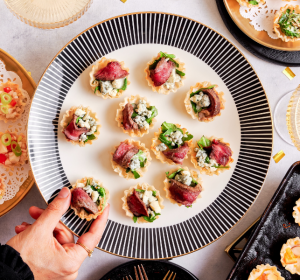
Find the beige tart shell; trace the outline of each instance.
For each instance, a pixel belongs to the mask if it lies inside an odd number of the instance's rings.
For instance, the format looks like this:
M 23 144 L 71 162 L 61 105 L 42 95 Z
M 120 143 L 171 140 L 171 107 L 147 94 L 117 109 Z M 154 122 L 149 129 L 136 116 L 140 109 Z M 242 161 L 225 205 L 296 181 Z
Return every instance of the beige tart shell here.
M 164 181 L 164 189 L 166 193 L 166 198 L 170 200 L 171 203 L 176 204 L 179 206 L 184 206 L 183 204 L 179 203 L 172 198 L 171 195 L 170 191 L 169 189 L 171 184 L 169 182 L 170 179 L 167 178 L 167 175 Z M 202 182 L 197 172 L 193 170 L 189 170 L 189 168 L 187 167 L 180 167 L 183 169 L 190 172 L 192 178 L 193 178 L 201 185 L 202 189 L 202 190 L 198 196 L 192 204 L 195 204 L 200 197 L 201 199 L 201 194 L 203 190 L 204 190 L 202 186 Z M 171 174 L 177 171 L 180 168 L 175 168 L 177 169 L 170 170 L 169 173 L 170 174 Z
M 129 74 L 129 68 L 125 68 L 125 64 L 122 60 L 122 62 L 118 61 L 115 59 L 110 59 L 103 57 L 96 63 L 96 64 L 92 66 L 92 70 L 89 74 L 90 78 L 90 85 L 93 91 L 97 96 L 101 96 L 103 99 L 107 99 L 118 98 L 122 96 L 124 91 L 120 89 L 116 95 L 117 96 L 103 95 L 99 90 L 95 91 L 97 84 L 94 83 L 95 79 L 95 77 L 94 75 L 101 69 L 107 66 L 107 64 L 113 61 L 116 61 L 120 63 L 122 70 L 126 70 Z M 128 80 L 129 75 L 125 78 L 127 78 L 127 87 L 130 83 L 129 78 Z
M 261 0 L 259 4 L 257 5 L 250 4 L 249 1 L 245 0 L 237 0 L 237 1 L 241 6 L 245 6 L 249 8 L 259 7 L 260 6 L 264 4 L 265 4 L 265 0 Z
M 300 225 L 300 200 L 299 198 L 296 202 L 296 206 L 293 207 L 293 216 L 295 220 L 295 223 L 298 223 L 299 227 Z
M 85 107 L 81 105 L 77 107 L 75 106 L 72 107 L 68 110 L 66 112 L 63 116 L 62 120 L 61 120 L 60 124 L 62 128 L 61 132 L 63 133 L 64 130 L 72 120 L 76 110 L 79 109 L 83 110 L 84 111 L 96 121 L 97 125 L 97 130 L 92 134 L 94 134 L 96 138 L 92 140 L 89 140 L 86 142 L 81 141 L 77 140 L 78 141 L 68 139 L 65 135 L 64 136 L 66 140 L 74 145 L 79 145 L 80 147 L 84 147 L 85 145 L 90 144 L 90 146 L 93 142 L 93 141 L 97 140 L 100 133 L 101 124 L 100 126 L 99 121 L 99 120 L 96 115 L 96 113 L 92 112 L 90 108 L 89 107 Z
M 252 270 L 249 276 L 248 280 L 262 280 L 266 279 L 269 280 L 285 280 L 281 275 L 281 274 L 277 269 L 277 267 L 273 266 L 268 265 L 270 264 L 263 265 L 265 264 L 260 264 L 262 265 L 257 265 L 255 269 Z
M 123 202 L 122 209 L 125 211 L 126 215 L 132 219 L 134 216 L 132 212 L 131 212 L 127 203 L 127 198 L 131 195 L 133 194 L 134 189 L 141 189 L 147 191 L 156 191 L 156 197 L 158 201 L 160 208 L 162 209 L 164 208 L 163 203 L 163 199 L 160 194 L 160 193 L 155 187 L 150 185 L 146 183 L 140 183 L 136 185 L 129 188 L 129 190 L 125 190 L 124 192 L 124 196 L 121 198 Z M 143 218 L 143 217 L 138 217 L 137 222 L 140 223 L 150 223 Z M 156 219 L 160 218 L 159 217 L 159 215 L 154 218 Z
M 2 177 L 0 177 L 0 198 L 1 200 L 4 195 L 6 190 L 6 186 Z
M 171 165 L 177 165 L 172 160 L 167 158 L 162 152 L 163 151 L 157 151 L 155 147 L 162 143 L 159 139 L 159 137 L 162 132 L 161 126 L 158 132 L 156 132 L 154 133 L 154 137 L 152 140 L 151 150 L 152 150 L 156 157 L 158 159 L 163 163 L 167 163 Z M 189 150 L 184 158 L 185 159 L 189 158 L 188 157 L 188 155 L 191 151 L 192 143 L 192 139 L 188 141 L 186 141 L 190 149 Z M 187 131 L 187 129 L 186 128 L 182 128 L 182 130 L 184 135 Z M 177 124 L 174 124 L 179 128 L 181 128 L 181 125 Z M 166 151 L 167 151 L 170 149 L 168 148 Z
M 127 103 L 136 103 L 140 100 L 144 100 L 146 102 L 147 106 L 147 107 L 151 106 L 150 104 L 145 97 L 141 97 L 138 95 L 136 96 L 126 97 L 124 101 L 125 102 L 120 103 L 119 105 L 120 109 L 117 109 L 116 122 L 117 120 L 118 125 L 123 131 L 123 132 L 128 134 L 132 137 L 141 137 L 144 135 L 149 133 L 149 130 L 153 128 L 156 121 L 156 120 L 155 116 L 152 120 L 152 122 L 147 129 L 143 128 L 136 130 L 130 129 L 132 130 L 125 130 L 123 124 L 123 111 Z
M 106 197 L 106 202 L 104 206 L 101 202 L 98 206 L 98 210 L 99 210 L 96 214 L 92 214 L 87 212 L 82 208 L 81 207 L 80 211 L 73 207 L 71 203 L 70 208 L 74 210 L 75 214 L 76 215 L 82 219 L 89 221 L 93 219 L 95 219 L 102 214 L 104 210 L 108 203 L 109 197 L 109 191 L 105 188 L 103 186 L 101 182 L 92 178 L 93 177 L 84 177 L 84 178 L 77 180 L 75 184 L 72 185 L 71 193 L 72 195 L 72 191 L 77 188 L 77 183 L 82 183 L 86 185 L 87 180 L 90 180 L 90 182 L 94 181 L 95 182 L 101 187 L 102 187 L 105 189 Z
M 185 76 L 181 76 L 181 80 L 180 81 L 175 83 L 175 85 L 174 89 L 168 89 L 164 87 L 164 85 L 159 86 L 155 86 L 150 76 L 150 73 L 149 66 L 154 63 L 154 61 L 160 58 L 160 53 L 158 53 L 158 55 L 154 57 L 153 58 L 150 62 L 147 63 L 147 66 L 144 71 L 146 75 L 146 80 L 148 84 L 152 89 L 153 92 L 158 92 L 158 93 L 167 95 L 168 94 L 171 92 L 175 92 L 181 87 L 185 84 L 184 83 Z M 185 73 L 185 64 L 179 61 L 179 60 L 177 57 L 173 59 L 179 64 L 178 70 Z M 167 54 L 169 53 L 165 52 L 163 53 Z
M 282 247 L 281 252 L 280 250 L 281 262 L 282 264 L 285 268 L 287 270 L 291 273 L 300 275 L 300 237 L 295 237 L 297 238 L 288 239 L 287 242 Z
M 0 88 L 0 92 L 3 92 L 3 89 L 6 87 L 10 87 L 12 91 L 16 92 L 18 96 L 18 99 L 16 105 L 12 108 L 14 108 L 14 112 L 16 112 L 15 116 L 12 118 L 7 118 L 5 114 L 2 113 L 2 111 L 0 111 L 0 120 L 2 120 L 6 123 L 9 122 L 13 122 L 20 118 L 23 113 L 25 109 L 25 107 L 28 101 L 26 97 L 23 93 L 22 89 L 20 89 L 18 85 L 9 81 L 8 81 L 4 83 L 1 83 Z
M 281 7 L 279 11 L 275 14 L 274 21 L 274 26 L 273 24 L 274 31 L 278 37 L 279 38 L 283 41 L 286 42 L 294 42 L 300 40 L 300 38 L 292 38 L 282 32 L 280 26 L 278 22 L 279 22 L 281 15 L 289 9 L 292 11 L 295 10 L 296 12 L 296 13 L 300 14 L 300 10 L 299 5 L 294 6 L 288 4 L 283 7 Z
M 150 165 L 152 158 L 151 158 L 149 150 L 144 146 L 146 145 L 140 142 L 141 141 L 136 141 L 132 139 L 127 139 L 123 141 L 124 143 L 129 145 L 133 145 L 144 152 L 147 158 L 147 160 L 144 166 L 135 170 L 139 173 L 140 177 L 143 177 L 144 174 L 147 170 L 149 165 Z M 114 153 L 119 146 L 120 144 L 117 146 L 115 146 L 113 152 L 111 153 L 112 157 L 111 160 L 112 166 L 114 171 L 120 175 L 118 176 L 120 176 L 128 180 L 131 179 L 135 179 L 134 176 L 135 175 L 131 172 L 126 173 L 126 169 L 124 168 L 113 160 L 113 157 Z
M 213 117 L 209 117 L 205 118 L 201 121 L 202 120 L 199 120 L 198 115 L 199 114 L 195 113 L 192 107 L 190 99 L 190 94 L 193 92 L 198 90 L 202 88 L 206 88 L 212 86 L 213 84 L 207 81 L 205 81 L 201 83 L 197 83 L 195 86 L 191 86 L 189 91 L 187 92 L 186 97 L 184 101 L 185 107 L 187 112 L 193 119 L 197 119 L 198 121 L 203 122 L 209 122 L 214 120 L 214 118 L 221 115 L 221 110 L 225 109 L 225 103 L 224 94 L 223 92 L 218 90 L 218 86 L 217 85 L 213 88 L 214 90 L 217 94 L 220 100 L 220 113 Z
M 193 164 L 195 168 L 199 170 L 201 174 L 205 174 L 210 176 L 217 175 L 218 175 L 231 168 L 230 164 L 234 161 L 232 157 L 231 156 L 227 165 L 229 165 L 229 168 L 218 168 L 214 171 L 210 171 L 210 170 L 204 167 L 200 167 L 198 164 L 198 162 L 196 156 L 197 152 L 195 152 L 195 148 L 199 148 L 197 142 L 199 141 L 196 141 L 192 147 L 191 152 L 191 161 Z M 218 140 L 223 143 L 230 147 L 230 144 L 223 141 L 223 138 L 216 138 L 212 136 L 213 137 L 208 138 L 211 142 L 213 139 Z

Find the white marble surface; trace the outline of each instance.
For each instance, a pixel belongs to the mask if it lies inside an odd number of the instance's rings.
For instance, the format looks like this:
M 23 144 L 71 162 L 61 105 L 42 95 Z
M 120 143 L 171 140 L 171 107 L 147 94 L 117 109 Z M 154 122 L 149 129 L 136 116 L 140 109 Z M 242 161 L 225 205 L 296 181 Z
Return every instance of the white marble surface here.
M 226 28 L 217 10 L 214 0 L 187 0 L 183 1 L 177 0 L 129 0 L 124 4 L 118 0 L 95 0 L 88 12 L 76 22 L 66 27 L 52 31 L 40 30 L 29 26 L 21 22 L 12 15 L 6 7 L 3 1 L 0 1 L 0 47 L 16 58 L 31 73 L 36 83 L 51 60 L 59 50 L 75 36 L 90 26 L 105 19 L 122 14 L 141 11 L 159 11 L 179 14 L 199 21 L 217 30 L 236 45 L 244 54 L 253 66 L 259 77 L 267 93 L 271 107 L 273 112 L 277 102 L 283 94 L 296 88 L 299 83 L 300 68 L 292 68 L 297 76 L 291 82 L 282 73 L 284 67 L 271 64 L 257 58 L 243 48 L 233 37 Z M 171 261 L 178 264 L 193 272 L 199 279 L 212 280 L 225 280 L 233 265 L 233 261 L 224 252 L 225 247 L 229 244 L 249 226 L 263 211 L 290 165 L 299 159 L 300 152 L 283 141 L 274 130 L 274 140 L 273 155 L 283 148 L 286 155 L 277 165 L 272 160 L 266 181 L 255 203 L 240 222 L 228 233 L 217 241 L 200 251 L 173 260 Z M 4 243 L 15 234 L 14 227 L 24 221 L 33 222 L 28 213 L 28 208 L 32 205 L 46 207 L 35 185 L 22 202 L 9 213 L 0 219 L 0 242 Z M 94 254 L 92 259 L 86 259 L 79 271 L 78 279 L 98 279 L 114 267 L 128 261 L 128 259 L 117 257 L 97 250 Z

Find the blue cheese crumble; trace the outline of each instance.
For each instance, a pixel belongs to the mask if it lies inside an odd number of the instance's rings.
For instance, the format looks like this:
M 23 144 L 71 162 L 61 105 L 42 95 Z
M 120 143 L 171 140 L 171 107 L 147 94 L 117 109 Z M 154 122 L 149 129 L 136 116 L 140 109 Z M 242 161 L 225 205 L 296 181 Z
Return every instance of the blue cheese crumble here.
M 192 179 L 191 175 L 189 171 L 181 171 L 180 173 L 175 176 L 175 180 L 176 180 L 186 185 L 190 186 L 191 182 L 192 184 Z
M 210 159 L 209 157 L 209 163 L 206 163 L 205 161 L 208 156 L 205 150 L 199 149 L 200 148 L 195 148 L 195 152 L 197 152 L 196 156 L 198 165 L 199 166 L 203 168 L 207 169 L 213 172 L 214 171 L 215 171 L 218 169 L 214 166 L 218 166 L 218 164 L 214 159 Z
M 176 69 L 174 68 L 171 73 L 171 74 L 169 78 L 164 84 L 165 88 L 168 89 L 174 89 L 176 84 L 176 83 L 181 81 L 181 76 L 177 74 L 176 73 Z
M 198 93 L 200 94 L 196 94 L 190 98 L 190 101 L 194 102 L 196 105 L 196 109 L 199 110 L 202 108 L 205 108 L 210 106 L 210 100 L 208 95 L 203 93 L 203 92 Z
M 79 108 L 75 110 L 75 115 L 80 118 L 78 121 L 77 125 L 82 128 L 84 127 L 88 129 L 89 131 L 86 133 L 81 134 L 79 140 L 83 142 L 87 140 L 87 135 L 92 135 L 97 129 L 97 124 L 94 118 L 93 118 L 87 113 L 83 110 Z
M 149 128 L 149 124 L 146 120 L 146 119 L 151 117 L 152 115 L 152 111 L 147 109 L 147 104 L 145 100 L 140 99 L 136 105 L 135 103 L 135 111 L 138 115 L 134 118 L 133 117 L 134 122 L 136 122 L 140 128 L 148 129 Z

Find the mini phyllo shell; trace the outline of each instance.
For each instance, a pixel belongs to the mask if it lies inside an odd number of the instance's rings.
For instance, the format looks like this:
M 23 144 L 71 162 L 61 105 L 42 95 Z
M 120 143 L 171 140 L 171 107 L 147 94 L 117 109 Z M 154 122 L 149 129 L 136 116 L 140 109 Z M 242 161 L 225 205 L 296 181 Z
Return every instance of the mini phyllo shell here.
M 179 88 L 183 86 L 183 81 L 185 78 L 185 70 L 184 63 L 180 62 L 178 58 L 176 58 L 174 54 L 170 54 L 161 52 L 149 62 L 148 61 L 147 66 L 144 71 L 146 74 L 146 79 L 149 85 L 152 89 L 152 91 L 160 93 L 167 95 L 171 92 L 176 92 Z
M 101 182 L 90 177 L 86 177 L 76 181 L 76 183 L 72 185 L 71 193 L 72 197 L 71 200 L 71 204 L 70 208 L 74 210 L 76 215 L 82 219 L 86 219 L 88 221 L 95 219 L 100 215 L 101 215 L 108 203 L 109 195 L 109 191 L 105 188 L 103 186 Z
M 189 134 L 186 128 L 181 128 L 180 124 L 175 124 L 164 122 L 159 129 L 159 131 L 154 133 L 154 137 L 152 141 L 151 149 L 159 160 L 163 163 L 167 163 L 171 165 L 176 164 L 182 164 L 183 160 L 188 158 L 188 154 L 190 153 L 190 149 L 192 145 L 192 141 L 193 135 Z
M 296 206 L 293 207 L 293 216 L 295 220 L 295 223 L 298 223 L 299 227 L 300 225 L 300 200 L 299 198 L 296 202 Z
M 219 175 L 220 173 L 230 169 L 230 165 L 233 161 L 232 155 L 233 153 L 230 147 L 230 143 L 225 143 L 222 138 L 218 139 L 213 137 L 207 138 L 203 135 L 200 140 L 196 142 L 192 148 L 191 157 L 191 161 L 195 167 L 199 170 L 201 174 L 212 175 Z
M 184 102 L 186 109 L 187 113 L 194 119 L 198 119 L 198 121 L 203 122 L 208 122 L 213 121 L 216 116 L 220 116 L 222 111 L 225 107 L 225 101 L 223 97 L 224 95 L 223 91 L 218 90 L 218 86 L 214 85 L 209 82 L 201 82 L 203 83 L 198 83 L 190 88 L 186 95 Z
M 189 208 L 195 203 L 197 199 L 201 197 L 202 188 L 200 179 L 196 171 L 190 170 L 186 166 L 181 168 L 177 168 L 170 171 L 166 173 L 166 177 L 164 181 L 164 189 L 166 192 L 166 198 L 170 200 L 174 204 L 181 206 L 183 205 Z
M 94 93 L 98 96 L 100 96 L 105 99 L 117 98 L 121 96 L 126 89 L 130 82 L 128 78 L 129 74 L 129 69 L 124 67 L 124 62 L 119 62 L 114 59 L 108 59 L 103 57 L 98 63 L 92 66 L 92 70 L 89 75 L 90 75 L 90 85 Z
M 238 3 L 242 6 L 247 6 L 245 7 L 252 8 L 262 6 L 264 3 L 265 5 L 265 0 L 237 0 Z
M 265 264 L 260 264 L 262 265 L 257 265 L 255 269 L 252 270 L 249 276 L 248 280 L 286 280 L 280 275 L 282 274 L 278 271 L 276 266 L 270 266 L 269 264 L 263 265 Z
M 295 6 L 287 4 L 286 6 L 280 8 L 280 10 L 275 14 L 274 21 L 274 31 L 278 37 L 279 38 L 283 41 L 286 42 L 292 42 L 300 40 L 300 9 L 298 5 Z
M 1 137 L 0 146 L 0 164 L 6 167 L 11 168 L 15 166 L 20 166 L 25 164 L 28 160 L 28 154 L 27 149 L 26 138 L 24 134 L 21 134 L 17 135 L 18 134 L 12 132 L 6 131 L 5 133 L 1 132 L 0 133 L 0 139 Z
M 100 126 L 99 121 L 97 118 L 96 113 L 92 112 L 89 107 L 83 107 L 82 105 L 78 107 L 73 107 L 64 114 L 60 124 L 62 128 L 62 132 L 65 136 L 65 139 L 75 145 L 80 145 L 78 146 L 83 147 L 87 144 L 92 144 L 94 140 L 98 139 L 100 133 L 100 129 L 101 125 Z
M 132 139 L 127 139 L 122 142 L 117 146 L 114 147 L 114 151 L 115 152 L 111 153 L 112 157 L 112 164 L 113 170 L 119 174 L 119 176 L 123 177 L 128 180 L 129 179 L 137 179 L 143 176 L 151 162 L 152 158 L 151 158 L 149 150 L 144 146 L 146 145 L 140 142 L 141 141 L 136 141 Z
M 282 264 L 285 268 L 287 270 L 291 273 L 300 275 L 300 264 L 299 266 L 300 260 L 300 237 L 295 237 L 297 238 L 288 239 L 287 242 L 282 247 L 281 252 L 280 250 L 281 262 Z
M 163 199 L 161 196 L 159 191 L 152 186 L 146 183 L 142 183 L 131 187 L 129 190 L 124 191 L 124 197 L 122 197 L 123 204 L 122 206 L 127 216 L 133 219 L 134 223 L 138 222 L 139 223 L 151 223 L 155 221 L 161 214 L 161 210 L 164 208 L 163 203 Z
M 2 199 L 4 195 L 6 190 L 6 186 L 2 177 L 0 177 L 0 199 Z
M 116 120 L 118 124 L 118 127 L 122 128 L 123 132 L 128 134 L 132 137 L 141 137 L 145 134 L 148 134 L 150 129 L 153 128 L 158 112 L 156 107 L 150 105 L 146 98 L 138 96 L 126 97 L 124 102 L 120 103 L 120 109 L 117 110 Z
M 20 118 L 25 109 L 25 105 L 26 105 L 28 101 L 26 97 L 23 93 L 22 89 L 20 89 L 18 85 L 9 81 L 5 83 L 1 83 L 0 88 L 1 101 L 0 110 L 0 120 L 2 120 L 6 123 L 9 121 L 15 121 Z

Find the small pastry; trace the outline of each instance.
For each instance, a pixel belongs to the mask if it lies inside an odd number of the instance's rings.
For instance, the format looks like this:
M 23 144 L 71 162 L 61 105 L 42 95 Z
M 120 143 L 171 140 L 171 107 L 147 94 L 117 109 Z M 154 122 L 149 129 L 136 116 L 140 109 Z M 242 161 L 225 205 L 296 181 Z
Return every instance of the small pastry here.
M 191 160 L 195 168 L 199 170 L 201 174 L 214 175 L 218 175 L 222 172 L 226 170 L 230 169 L 230 165 L 233 161 L 232 157 L 232 151 L 229 143 L 223 142 L 223 139 L 217 139 L 213 137 L 207 138 L 203 135 L 200 140 L 194 145 L 192 149 Z
M 100 125 L 95 113 L 92 112 L 89 107 L 78 106 L 80 107 L 73 107 L 65 113 L 60 124 L 62 128 L 62 132 L 65 136 L 66 140 L 71 143 L 83 147 L 87 144 L 92 144 L 93 141 L 97 139 L 100 133 L 100 129 L 101 125 Z
M 274 21 L 274 31 L 281 40 L 285 42 L 294 42 L 300 40 L 300 9 L 298 5 L 294 6 L 288 4 L 284 7 L 281 7 L 279 11 L 275 14 Z
M 158 112 L 156 107 L 150 105 L 146 98 L 138 96 L 126 97 L 124 102 L 120 104 L 120 109 L 117 110 L 117 114 L 116 119 L 118 126 L 122 128 L 123 132 L 128 134 L 132 137 L 138 136 L 139 137 L 149 133 L 149 129 L 153 128 Z
M 300 225 L 300 200 L 299 198 L 296 202 L 296 206 L 293 207 L 293 216 L 295 220 L 295 223 L 298 223 L 299 227 Z
M 151 223 L 155 221 L 161 214 L 161 210 L 164 208 L 163 203 L 163 199 L 160 195 L 160 192 L 153 187 L 146 183 L 142 183 L 132 187 L 128 190 L 124 191 L 124 197 L 122 198 L 123 204 L 122 209 L 124 209 L 127 216 L 133 219 L 134 223 L 138 222 L 139 223 Z
M 90 85 L 93 91 L 97 96 L 101 96 L 105 99 L 110 98 L 116 98 L 120 97 L 127 88 L 130 83 L 128 79 L 129 69 L 124 67 L 124 62 L 119 62 L 114 59 L 108 59 L 104 57 L 96 64 L 92 66 L 92 70 L 90 73 Z
M 159 131 L 154 134 L 155 136 L 152 141 L 151 149 L 159 160 L 164 163 L 173 164 L 182 164 L 183 160 L 186 159 L 192 145 L 192 141 L 193 135 L 189 134 L 185 128 L 181 129 L 179 124 L 175 124 L 169 123 L 164 122 L 159 129 Z
M 237 0 L 237 1 L 241 6 L 245 6 L 249 8 L 259 7 L 260 6 L 264 4 L 265 4 L 265 0 Z
M 185 72 L 184 63 L 182 63 L 176 58 L 174 54 L 169 54 L 161 52 L 149 62 L 147 64 L 145 71 L 146 75 L 146 79 L 149 86 L 151 86 L 153 91 L 167 95 L 171 92 L 175 92 L 183 85 L 183 81 L 185 78 Z
M 74 210 L 76 215 L 82 219 L 86 219 L 88 222 L 92 219 L 96 219 L 100 215 L 101 215 L 107 205 L 109 197 L 109 191 L 103 187 L 101 182 L 90 177 L 89 178 L 85 177 L 76 181 L 76 183 L 72 186 L 71 193 L 72 197 L 71 200 L 71 204 L 70 208 Z
M 20 118 L 25 109 L 25 105 L 27 104 L 27 99 L 18 85 L 9 81 L 5 83 L 1 83 L 0 88 L 1 101 L 0 108 L 0 120 L 2 120 L 6 123 L 9 121 L 15 121 Z
M 6 186 L 2 177 L 0 177 L 0 199 L 2 199 L 4 195 L 6 190 Z
M 263 265 L 259 265 L 254 269 L 252 270 L 249 276 L 248 280 L 285 280 L 281 275 L 281 274 L 277 269 L 277 267 L 266 264 L 267 265 L 261 264 Z
M 201 193 L 203 189 L 198 178 L 197 172 L 189 170 L 187 166 L 182 168 L 177 168 L 166 173 L 166 178 L 164 181 L 164 185 L 165 185 L 164 189 L 166 192 L 166 196 L 173 204 L 177 203 L 180 206 L 185 205 L 188 209 L 195 203 L 197 199 L 201 197 Z
M 298 237 L 297 237 L 292 239 L 288 239 L 286 244 L 283 245 L 281 251 L 280 250 L 281 262 L 282 264 L 285 268 L 287 270 L 291 273 L 300 275 L 300 238 Z
M 144 144 L 139 141 L 135 141 L 131 139 L 127 139 L 119 145 L 114 148 L 114 153 L 112 153 L 112 166 L 115 172 L 119 173 L 120 176 L 126 179 L 137 179 L 143 176 L 149 166 L 152 159 L 150 155 L 149 151 Z
M 28 159 L 27 147 L 25 135 L 24 134 L 16 135 L 18 134 L 12 132 L 6 131 L 5 133 L 1 132 L 0 133 L 1 142 L 0 143 L 0 164 L 6 167 L 12 168 L 11 167 L 24 165 Z
M 218 85 L 213 85 L 209 82 L 204 82 L 202 83 L 198 83 L 194 86 L 192 86 L 188 92 L 184 101 L 186 109 L 193 119 L 197 119 L 201 122 L 209 122 L 213 120 L 216 116 L 220 116 L 222 111 L 225 107 L 224 105 L 225 101 L 223 98 L 224 93 L 218 90 Z

